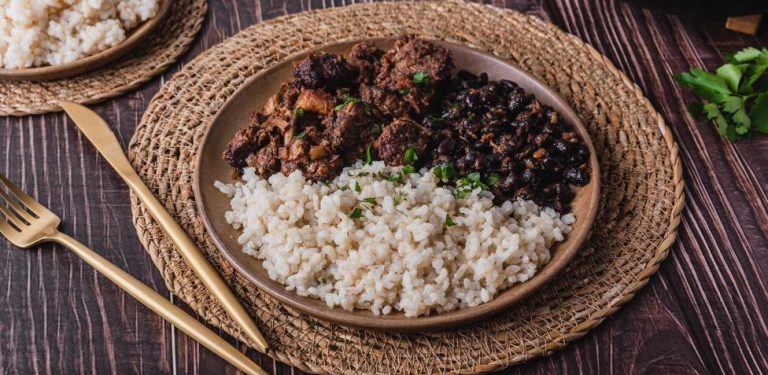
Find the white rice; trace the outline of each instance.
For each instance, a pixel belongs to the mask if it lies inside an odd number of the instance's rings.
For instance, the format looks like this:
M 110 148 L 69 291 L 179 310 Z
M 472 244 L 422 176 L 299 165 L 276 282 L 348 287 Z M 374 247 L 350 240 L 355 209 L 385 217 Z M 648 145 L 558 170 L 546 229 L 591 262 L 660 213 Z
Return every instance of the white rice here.
M 102 51 L 117 45 L 126 38 L 126 33 L 142 22 L 155 16 L 159 8 L 159 0 L 0 0 L 0 68 L 13 69 L 64 64 Z
M 270 277 L 302 295 L 322 299 L 330 306 L 340 306 L 345 309 L 369 309 L 376 314 L 387 314 L 397 309 L 410 317 L 478 305 L 491 300 L 503 289 L 531 278 L 550 258 L 549 248 L 570 231 L 575 219 L 571 213 L 563 216 L 548 208 L 542 209 L 530 201 L 506 202 L 499 207 L 493 205 L 491 193 L 477 189 L 463 199 L 455 198 L 451 189 L 439 186 L 437 178 L 426 169 L 408 176 L 405 184 L 397 184 L 373 176 L 381 171 L 388 176 L 402 167 L 386 167 L 383 162 L 374 162 L 370 165 L 355 164 L 328 184 L 307 182 L 299 171 L 287 176 L 278 173 L 266 180 L 256 175 L 252 168 L 246 168 L 242 180 L 231 184 L 216 182 L 216 187 L 231 197 L 231 210 L 226 213 L 226 220 L 242 233 L 238 239 L 245 252 L 261 260 Z M 355 208 L 362 208 L 362 217 L 354 219 L 349 216 Z M 363 203 L 364 198 L 375 198 L 377 204 Z M 456 225 L 445 226 L 447 214 Z M 401 203 L 394 205 L 397 194 L 402 194 Z

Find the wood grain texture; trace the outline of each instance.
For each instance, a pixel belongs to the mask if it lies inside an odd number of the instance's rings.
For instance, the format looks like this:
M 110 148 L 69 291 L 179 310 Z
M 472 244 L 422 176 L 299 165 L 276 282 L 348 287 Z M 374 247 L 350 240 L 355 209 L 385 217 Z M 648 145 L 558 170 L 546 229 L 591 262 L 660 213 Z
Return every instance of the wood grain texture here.
M 685 170 L 687 205 L 678 241 L 660 270 L 634 300 L 588 335 L 553 355 L 504 371 L 510 374 L 583 373 L 592 374 L 677 374 L 766 373 L 768 369 L 768 164 L 765 160 L 768 149 L 768 136 L 730 144 L 718 136 L 712 125 L 691 118 L 684 109 L 690 93 L 679 88 L 669 76 L 692 66 L 718 67 L 724 53 L 750 46 L 768 46 L 766 27 L 754 37 L 724 30 L 724 17 L 694 18 L 661 14 L 612 0 L 512 0 L 489 2 L 494 5 L 514 9 L 546 19 L 590 43 L 636 82 L 667 120 L 678 141 Z M 147 310 L 64 249 L 50 244 L 25 252 L 0 241 L 0 374 L 237 374 L 234 369 Z M 138 241 L 131 220 L 127 188 L 62 114 L 0 119 L 0 170 L 65 219 L 63 229 L 164 294 L 169 292 Z M 204 50 L 252 24 L 287 14 L 351 3 L 331 0 L 211 0 L 205 28 L 189 53 L 171 71 L 143 86 L 140 90 L 94 107 L 113 125 L 125 147 L 149 100 L 174 70 Z M 250 349 L 247 353 L 272 374 L 303 374 Z

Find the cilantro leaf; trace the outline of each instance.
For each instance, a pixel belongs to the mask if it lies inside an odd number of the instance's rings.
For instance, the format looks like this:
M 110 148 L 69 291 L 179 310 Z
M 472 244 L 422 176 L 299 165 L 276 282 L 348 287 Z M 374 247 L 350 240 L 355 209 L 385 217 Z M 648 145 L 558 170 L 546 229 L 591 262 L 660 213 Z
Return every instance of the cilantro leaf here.
M 404 157 L 404 158 L 405 163 L 412 163 L 413 161 L 418 159 L 418 157 L 416 154 L 415 149 L 413 145 L 409 145 L 405 152 Z
M 372 156 L 371 145 L 367 145 L 365 151 L 365 158 L 364 163 L 365 165 L 369 165 L 372 164 L 373 158 Z
M 716 69 L 714 73 L 698 68 L 674 76 L 675 80 L 686 86 L 693 88 L 700 100 L 688 104 L 688 110 L 694 117 L 704 116 L 715 123 L 719 133 L 731 141 L 736 141 L 758 132 L 768 134 L 768 50 L 749 47 L 737 52 L 725 55 L 726 63 Z
M 741 69 L 737 65 L 731 64 L 726 64 L 719 67 L 716 71 L 716 75 L 721 78 L 727 83 L 728 87 L 731 91 L 736 92 L 739 90 L 739 85 L 743 73 Z
M 412 75 L 412 82 L 416 85 L 423 86 L 429 84 L 430 76 L 425 72 L 419 71 L 421 72 L 417 72 Z
M 361 208 L 354 208 L 352 213 L 348 216 L 353 219 L 361 218 L 363 212 Z
M 357 181 L 355 181 L 354 190 L 359 193 L 360 191 L 361 193 L 361 187 Z
M 758 95 L 749 112 L 749 115 L 756 130 L 763 133 L 768 134 L 768 93 L 762 93 Z
M 716 75 L 701 69 L 691 69 L 691 71 L 679 74 L 673 77 L 679 82 L 694 89 L 699 96 L 708 100 L 720 103 L 725 97 L 731 94 L 727 84 L 724 79 Z
M 297 119 L 301 119 L 304 116 L 305 112 L 303 108 L 299 107 L 298 106 L 295 110 L 295 114 Z
M 761 55 L 761 51 L 753 47 L 749 47 L 735 53 L 729 61 L 736 63 L 741 63 L 751 61 L 755 59 Z
M 446 227 L 450 227 L 456 225 L 456 224 L 453 220 L 450 215 L 446 214 L 445 221 L 445 225 Z

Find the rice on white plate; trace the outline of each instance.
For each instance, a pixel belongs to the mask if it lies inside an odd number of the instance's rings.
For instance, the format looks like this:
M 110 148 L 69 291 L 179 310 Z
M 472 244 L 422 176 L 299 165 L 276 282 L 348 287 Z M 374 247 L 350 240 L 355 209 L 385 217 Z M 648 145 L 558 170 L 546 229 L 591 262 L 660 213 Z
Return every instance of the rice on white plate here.
M 127 33 L 141 23 L 155 16 L 159 9 L 160 0 L 0 0 L 0 68 L 13 69 L 65 64 L 110 48 L 125 40 Z
M 277 173 L 266 180 L 255 174 L 254 168 L 246 168 L 241 181 L 230 184 L 216 182 L 216 188 L 231 197 L 231 210 L 226 213 L 226 221 L 242 232 L 238 239 L 245 252 L 261 260 L 270 277 L 302 295 L 323 299 L 329 306 L 339 306 L 345 309 L 370 309 L 375 315 L 401 311 L 410 317 L 474 306 L 490 301 L 501 291 L 516 283 L 527 281 L 550 259 L 550 247 L 570 232 L 575 219 L 572 214 L 560 215 L 552 209 L 539 207 L 531 201 L 509 201 L 494 207 L 492 194 L 476 189 L 462 199 L 455 197 L 452 188 L 443 187 L 430 169 L 407 175 L 402 183 L 392 182 L 379 177 L 399 173 L 403 167 L 389 167 L 379 160 L 369 165 L 359 163 L 345 169 L 337 178 L 324 184 L 307 182 L 298 170 L 288 176 Z

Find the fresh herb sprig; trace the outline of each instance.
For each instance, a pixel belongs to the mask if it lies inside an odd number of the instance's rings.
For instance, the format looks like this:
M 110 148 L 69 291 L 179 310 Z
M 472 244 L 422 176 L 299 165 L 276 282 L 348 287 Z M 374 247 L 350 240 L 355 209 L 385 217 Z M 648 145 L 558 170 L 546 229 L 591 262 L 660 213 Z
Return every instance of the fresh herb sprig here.
M 704 116 L 716 123 L 718 132 L 732 142 L 759 132 L 768 134 L 768 86 L 765 72 L 768 70 L 768 48 L 759 49 L 750 47 L 724 57 L 727 63 L 719 67 L 714 73 L 698 68 L 673 76 L 677 81 L 686 86 L 693 88 L 701 100 L 688 105 L 689 112 L 696 117 Z

